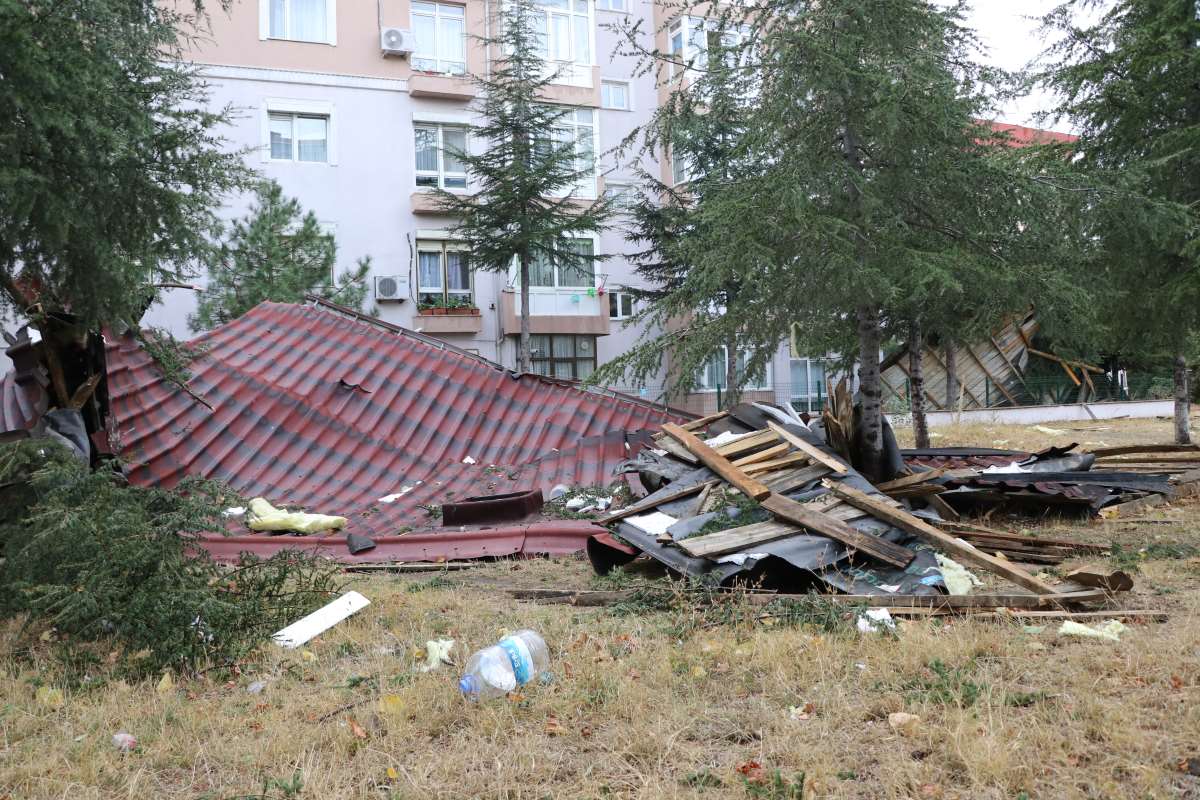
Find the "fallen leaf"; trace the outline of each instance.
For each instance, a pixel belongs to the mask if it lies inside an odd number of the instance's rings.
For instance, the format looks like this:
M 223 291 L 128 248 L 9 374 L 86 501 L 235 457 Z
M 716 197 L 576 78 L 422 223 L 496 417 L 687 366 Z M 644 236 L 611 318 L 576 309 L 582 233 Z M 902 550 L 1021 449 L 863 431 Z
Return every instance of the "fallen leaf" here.
M 569 679 L 574 678 L 574 671 L 572 666 L 570 662 L 563 662 L 563 668 L 565 677 Z
M 403 705 L 401 695 L 393 694 L 386 694 L 381 697 L 379 703 L 379 709 L 381 713 L 400 713 Z
M 510 692 L 506 695 L 508 700 L 514 703 L 519 703 L 524 702 L 526 698 L 523 694 L 519 692 L 514 691 Z
M 555 716 L 550 716 L 547 720 L 544 727 L 545 733 L 552 736 L 566 734 L 566 730 Z
M 359 739 L 364 739 L 368 738 L 367 731 L 353 718 L 349 718 L 348 723 L 350 730 L 355 737 Z
M 315 662 L 317 659 L 316 655 L 312 652 L 308 650 L 302 650 L 301 653 L 302 660 L 306 662 Z
M 270 703 L 259 703 L 255 705 L 254 710 L 256 713 L 260 713 L 264 712 L 270 708 Z
M 247 728 L 252 731 L 257 732 L 261 732 L 263 729 L 263 724 L 258 721 L 252 721 L 247 724 Z
M 1181 677 L 1177 675 L 1171 675 L 1170 679 L 1170 683 L 1173 690 L 1178 691 L 1183 688 L 1183 681 Z
M 580 729 L 580 735 L 583 737 L 589 737 L 593 734 L 593 730 L 590 725 L 584 724 Z
M 389 781 L 397 781 L 399 777 L 398 773 L 394 767 L 388 767 L 386 770 L 386 775 Z
M 762 768 L 759 762 L 751 760 L 743 763 L 737 766 L 736 771 L 740 774 L 746 776 L 758 773 L 761 773 Z

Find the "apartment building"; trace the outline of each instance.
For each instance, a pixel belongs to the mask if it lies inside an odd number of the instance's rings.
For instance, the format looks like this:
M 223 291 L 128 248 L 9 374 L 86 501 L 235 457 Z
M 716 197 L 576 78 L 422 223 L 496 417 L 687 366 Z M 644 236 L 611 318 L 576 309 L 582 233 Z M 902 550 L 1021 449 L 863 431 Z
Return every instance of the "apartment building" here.
M 374 260 L 369 299 L 384 320 L 431 335 L 504 364 L 515 367 L 520 309 L 516 275 L 474 271 L 452 232 L 453 221 L 438 212 L 430 189 L 471 192 L 471 178 L 446 148 L 478 150 L 487 144 L 472 136 L 476 89 L 466 75 L 486 70 L 486 49 L 475 37 L 491 34 L 497 0 L 236 0 L 228 13 L 214 9 L 208 34 L 189 54 L 209 83 L 212 105 L 235 108 L 235 121 L 225 133 L 230 147 L 246 150 L 254 167 L 314 213 L 339 245 L 339 270 L 365 254 Z M 560 134 L 576 142 L 580 165 L 590 165 L 591 176 L 575 189 L 580 197 L 622 196 L 634 189 L 635 165 L 614 155 L 612 150 L 647 119 L 667 93 L 652 74 L 637 74 L 638 59 L 615 27 L 630 14 L 643 19 L 641 46 L 692 55 L 706 42 L 704 19 L 690 16 L 668 19 L 669 12 L 649 0 L 539 0 L 546 55 L 560 70 L 548 100 L 571 107 Z M 629 349 L 643 331 L 625 324 L 635 308 L 622 289 L 639 283 L 625 255 L 629 248 L 620 219 L 612 228 L 578 245 L 609 256 L 592 270 L 535 268 L 530 304 L 535 370 L 557 377 L 583 379 L 604 362 Z M 822 360 L 793 357 L 784 346 L 749 397 L 794 403 L 802 410 L 814 407 L 823 391 Z M 724 359 L 718 356 L 697 378 L 697 391 L 669 401 L 698 412 L 715 410 L 724 382 Z M 184 335 L 195 294 L 178 289 L 148 313 L 146 322 Z M 614 388 L 661 400 L 664 379 Z M 671 163 L 641 164 L 671 180 Z M 248 198 L 229 205 L 229 218 L 245 214 Z

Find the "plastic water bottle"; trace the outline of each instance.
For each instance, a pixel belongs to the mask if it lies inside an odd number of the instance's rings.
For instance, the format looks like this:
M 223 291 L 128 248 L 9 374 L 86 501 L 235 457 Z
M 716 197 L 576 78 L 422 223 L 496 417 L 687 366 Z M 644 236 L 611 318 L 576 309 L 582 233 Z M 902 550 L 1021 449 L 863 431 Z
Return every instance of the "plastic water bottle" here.
M 536 632 L 526 629 L 505 637 L 496 644 L 476 652 L 467 662 L 464 673 L 459 683 L 459 688 L 466 697 L 473 700 L 499 698 L 535 678 L 547 673 L 549 666 L 549 651 L 543 638 Z

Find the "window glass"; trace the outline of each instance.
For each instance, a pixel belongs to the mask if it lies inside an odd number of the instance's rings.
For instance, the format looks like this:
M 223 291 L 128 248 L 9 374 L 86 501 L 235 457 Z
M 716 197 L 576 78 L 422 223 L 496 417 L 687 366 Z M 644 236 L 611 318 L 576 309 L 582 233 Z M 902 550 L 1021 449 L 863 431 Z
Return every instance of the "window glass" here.
M 452 293 L 470 292 L 470 279 L 466 254 L 460 251 L 447 251 L 446 255 L 448 287 Z
M 418 247 L 419 304 L 426 306 L 438 306 L 473 305 L 473 296 L 468 258 L 468 254 L 453 242 L 437 241 L 420 241 Z
M 594 247 L 591 240 L 576 239 L 566 243 L 566 248 L 584 258 L 580 259 L 565 259 L 559 270 L 559 285 L 566 287 L 593 287 L 595 283 L 595 262 L 590 258 L 593 254 Z
M 606 108 L 622 110 L 629 110 L 628 85 L 622 82 L 610 82 L 606 81 L 602 83 L 602 106 Z
M 539 252 L 532 258 L 530 266 L 530 285 L 538 287 L 555 287 L 555 282 L 554 267 L 547 255 Z
M 269 118 L 271 159 L 292 160 L 292 115 L 279 114 L 271 113 Z
M 328 27 L 327 4 L 330 0 L 270 0 L 269 11 L 269 37 L 315 42 L 328 42 Z
M 414 4 L 413 23 L 417 52 L 412 55 L 412 64 L 414 69 L 425 71 L 438 71 L 437 48 L 431 44 L 437 42 L 437 24 L 435 16 L 416 13 L 417 9 Z
M 448 127 L 443 129 L 442 136 L 442 144 L 444 164 L 444 171 L 446 175 L 445 184 L 447 188 L 466 188 L 466 165 L 456 153 L 466 152 L 466 130 L 462 128 L 454 128 Z M 452 173 L 462 177 L 451 177 Z
M 552 355 L 555 357 L 572 357 L 575 355 L 573 338 L 569 336 L 554 336 L 552 343 Z
M 311 116 L 296 116 L 297 160 L 308 162 L 327 162 L 327 118 Z
M 286 22 L 286 0 L 271 0 L 269 14 L 269 36 L 273 38 L 285 38 L 287 35 Z
M 575 47 L 572 59 L 577 63 L 584 64 L 591 64 L 590 43 L 590 23 L 585 2 L 582 9 L 583 15 L 577 15 L 573 17 L 573 24 L 575 39 Z
M 466 153 L 468 145 L 466 129 L 461 127 L 434 125 L 415 125 L 414 130 L 416 186 L 439 187 L 447 189 L 465 188 L 467 184 L 466 165 L 456 153 Z
M 582 380 L 590 376 L 596 367 L 596 341 L 594 336 L 576 335 L 531 335 L 531 349 L 532 368 L 535 373 L 567 379 Z
M 412 57 L 413 69 L 452 74 L 463 74 L 465 70 L 465 29 L 464 8 L 459 5 L 423 2 L 413 2 L 412 7 L 412 24 L 416 39 L 416 49 Z
M 591 50 L 591 17 L 588 0 L 538 0 L 539 9 L 535 14 L 534 27 L 539 39 L 538 53 L 544 58 L 586 66 L 590 66 L 593 60 Z

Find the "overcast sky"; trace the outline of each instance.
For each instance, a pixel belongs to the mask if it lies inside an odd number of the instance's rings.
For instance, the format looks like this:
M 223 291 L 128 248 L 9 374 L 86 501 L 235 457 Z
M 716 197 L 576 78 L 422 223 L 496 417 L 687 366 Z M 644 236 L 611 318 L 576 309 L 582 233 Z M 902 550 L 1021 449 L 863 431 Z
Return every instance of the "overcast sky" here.
M 1046 44 L 1039 36 L 1037 19 L 1056 6 L 1059 0 L 974 0 L 974 9 L 970 21 L 987 50 L 989 62 L 1007 70 L 1020 70 L 1042 52 Z M 1035 116 L 1038 111 L 1045 110 L 1053 105 L 1053 97 L 1039 93 L 1003 107 L 1000 117 L 1002 121 L 1026 125 L 1038 126 Z M 1047 123 L 1052 129 L 1070 130 L 1067 122 Z

